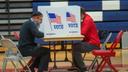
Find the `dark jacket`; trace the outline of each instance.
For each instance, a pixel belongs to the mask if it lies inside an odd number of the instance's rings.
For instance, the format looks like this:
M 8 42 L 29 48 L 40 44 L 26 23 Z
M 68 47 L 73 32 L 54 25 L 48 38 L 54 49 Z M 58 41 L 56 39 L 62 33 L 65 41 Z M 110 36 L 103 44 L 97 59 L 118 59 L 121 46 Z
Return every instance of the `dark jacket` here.
M 35 23 L 33 21 L 29 20 L 25 22 L 22 26 L 20 30 L 20 37 L 19 41 L 18 46 L 20 49 L 24 48 L 27 48 L 24 50 L 30 49 L 25 47 L 31 46 L 32 47 L 38 46 L 37 45 L 35 42 L 35 37 L 40 38 L 44 37 L 44 33 L 40 32 L 37 27 Z

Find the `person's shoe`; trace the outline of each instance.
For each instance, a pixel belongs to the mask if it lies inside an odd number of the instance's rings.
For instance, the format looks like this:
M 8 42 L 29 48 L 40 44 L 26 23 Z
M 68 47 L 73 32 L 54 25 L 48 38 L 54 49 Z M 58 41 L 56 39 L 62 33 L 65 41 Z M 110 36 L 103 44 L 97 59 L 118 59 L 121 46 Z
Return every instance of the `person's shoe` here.
M 30 68 L 31 72 L 35 72 L 35 71 L 34 67 L 30 67 L 32 66 L 28 67 Z

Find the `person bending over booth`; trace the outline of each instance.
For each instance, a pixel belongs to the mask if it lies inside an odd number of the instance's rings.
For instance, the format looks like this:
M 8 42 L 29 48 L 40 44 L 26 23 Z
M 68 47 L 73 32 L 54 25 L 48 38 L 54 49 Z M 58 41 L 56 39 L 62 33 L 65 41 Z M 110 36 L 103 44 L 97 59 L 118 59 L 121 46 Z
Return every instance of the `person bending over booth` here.
M 85 9 L 81 8 L 81 17 L 83 21 L 82 20 L 81 27 L 81 33 L 84 37 L 82 41 L 78 43 L 73 44 L 73 62 L 76 67 L 79 68 L 80 72 L 84 72 L 88 70 L 87 69 L 83 61 L 83 59 L 81 53 L 89 52 L 93 50 L 94 49 L 99 49 L 100 47 L 100 41 L 98 35 L 97 29 L 95 24 L 93 20 L 89 15 L 85 13 Z
M 31 18 L 23 24 L 20 30 L 20 38 L 18 43 L 18 47 L 21 52 L 22 55 L 25 56 L 30 56 L 34 57 L 34 59 L 31 65 L 30 66 L 31 71 L 34 72 L 35 72 L 34 68 L 36 67 L 38 68 L 38 72 L 40 72 L 47 71 L 48 69 L 48 65 L 50 58 L 50 50 L 48 48 L 42 47 L 44 48 L 37 46 L 36 42 L 35 44 L 35 40 L 36 36 L 38 38 L 42 38 L 44 37 L 44 33 L 40 32 L 38 29 L 38 28 L 42 21 L 43 16 L 40 12 L 36 12 L 34 13 L 33 13 Z

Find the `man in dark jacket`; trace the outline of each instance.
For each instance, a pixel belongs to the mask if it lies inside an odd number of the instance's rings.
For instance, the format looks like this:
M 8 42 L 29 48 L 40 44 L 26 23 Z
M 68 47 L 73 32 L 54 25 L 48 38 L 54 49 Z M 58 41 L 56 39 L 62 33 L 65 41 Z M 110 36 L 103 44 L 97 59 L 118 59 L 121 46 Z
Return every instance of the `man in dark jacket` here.
M 34 69 L 37 65 L 38 69 L 38 72 L 42 72 L 48 69 L 48 65 L 50 56 L 50 52 L 48 48 L 45 48 L 43 47 L 44 48 L 37 46 L 36 42 L 35 44 L 35 40 L 36 36 L 38 38 L 42 38 L 44 37 L 44 33 L 40 32 L 38 29 L 38 27 L 42 21 L 42 19 L 43 15 L 39 12 L 35 12 L 37 13 L 33 13 L 32 17 L 30 18 L 32 19 L 30 19 L 23 24 L 20 30 L 20 37 L 18 47 L 21 52 L 22 55 L 25 56 L 30 56 L 34 57 L 34 60 L 30 67 L 31 71 L 34 72 L 36 71 Z

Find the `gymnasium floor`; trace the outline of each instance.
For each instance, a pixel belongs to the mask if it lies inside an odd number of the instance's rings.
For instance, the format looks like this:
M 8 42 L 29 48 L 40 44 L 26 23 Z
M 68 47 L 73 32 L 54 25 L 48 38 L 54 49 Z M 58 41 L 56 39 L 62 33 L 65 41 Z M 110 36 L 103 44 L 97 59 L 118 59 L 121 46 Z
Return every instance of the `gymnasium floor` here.
M 116 52 L 116 57 L 112 58 L 112 62 L 116 68 L 116 70 L 117 68 L 119 72 L 128 72 L 128 60 L 127 62 L 128 58 L 128 51 L 126 48 L 125 50 L 117 49 Z M 71 67 L 71 63 L 69 62 L 57 62 L 57 67 L 60 68 L 66 68 L 64 69 Z M 91 62 L 92 61 L 88 61 L 91 60 L 95 57 L 90 53 L 89 52 L 86 56 L 85 60 L 86 66 L 89 66 Z M 65 58 L 65 53 L 63 52 L 57 52 L 57 60 L 64 60 Z M 8 63 L 7 68 L 7 72 L 14 72 L 13 67 L 11 63 Z M 0 72 L 1 72 L 2 62 L 4 56 L 5 55 L 1 53 L 0 56 Z M 71 58 L 71 52 L 68 52 L 68 56 L 67 54 L 69 60 L 71 60 L 72 56 Z M 53 66 L 53 62 L 50 62 L 49 66 L 50 70 Z M 106 72 L 113 72 L 109 70 L 111 69 L 107 68 L 103 71 Z M 51 59 L 53 60 L 54 59 L 53 52 L 51 52 Z M 26 60 L 27 62 L 29 58 L 26 58 Z M 58 72 L 59 71 L 56 71 L 53 72 Z M 60 70 L 59 72 L 60 72 L 62 71 Z

